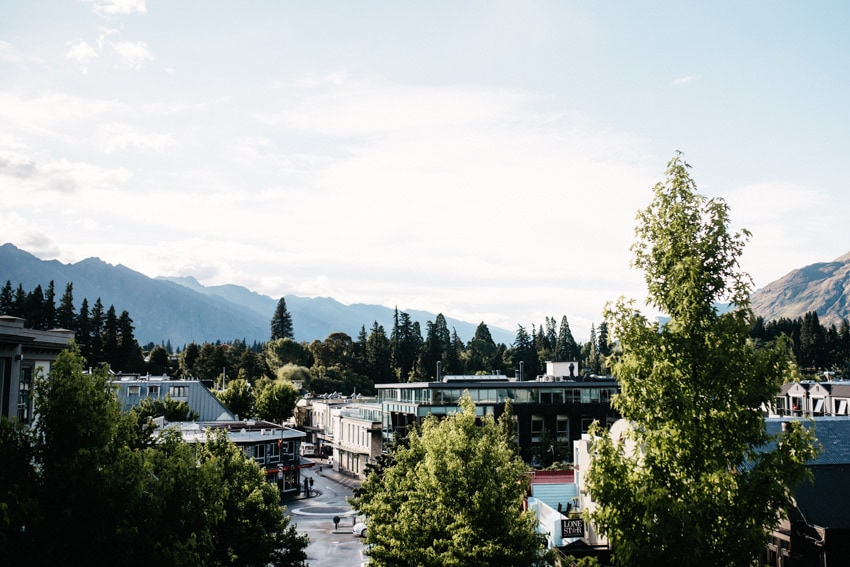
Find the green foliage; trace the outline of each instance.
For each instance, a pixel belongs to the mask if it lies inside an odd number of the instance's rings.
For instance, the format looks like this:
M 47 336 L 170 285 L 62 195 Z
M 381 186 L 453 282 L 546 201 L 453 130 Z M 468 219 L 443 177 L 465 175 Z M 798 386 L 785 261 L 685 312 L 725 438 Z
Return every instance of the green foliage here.
M 585 483 L 598 507 L 590 516 L 599 531 L 609 538 L 619 565 L 750 565 L 763 549 L 767 531 L 773 527 L 789 497 L 789 489 L 805 477 L 804 462 L 815 455 L 811 435 L 797 422 L 775 439 L 767 435 L 760 406 L 771 401 L 793 366 L 786 343 L 779 341 L 769 348 L 755 349 L 748 336 L 752 316 L 748 308 L 749 278 L 736 269 L 748 232 L 729 233 L 729 209 L 723 201 L 700 196 L 679 155 L 668 166 L 666 182 L 657 184 L 653 203 L 638 215 L 637 242 L 633 246 L 634 266 L 644 271 L 651 305 L 671 317 L 665 326 L 650 322 L 624 298 L 605 308 L 610 332 L 620 342 L 613 369 L 622 390 L 613 403 L 631 425 L 621 439 L 613 439 L 594 426 L 593 458 Z M 714 304 L 728 300 L 734 307 L 723 315 L 716 312 Z
M 300 391 L 290 382 L 280 380 L 276 380 L 266 385 L 258 393 L 256 403 L 256 415 L 261 419 L 270 421 L 276 423 L 282 423 L 291 417 L 295 408 L 297 400 L 300 398 Z
M 169 422 L 192 421 L 198 419 L 199 414 L 190 408 L 188 402 L 176 400 L 167 395 L 163 400 L 155 399 L 148 397 L 142 399 L 137 407 L 134 408 L 140 422 L 145 421 L 150 418 L 163 417 Z
M 273 374 L 280 368 L 288 364 L 309 367 L 313 365 L 313 356 L 307 347 L 303 344 L 288 338 L 283 338 L 270 341 L 264 345 L 263 352 L 266 364 Z
M 59 354 L 49 376 L 37 376 L 34 393 L 38 418 L 31 433 L 4 419 L 0 421 L 0 544 L 0 565 L 101 565 L 193 567 L 197 565 L 232 566 L 305 566 L 307 537 L 298 534 L 280 508 L 277 488 L 266 482 L 262 471 L 220 432 L 203 445 L 184 444 L 178 432 L 166 431 L 153 442 L 149 429 L 140 429 L 138 415 L 121 414 L 106 370 L 83 374 L 84 359 L 76 348 Z
M 292 339 L 294 336 L 292 316 L 288 311 L 286 305 L 285 298 L 281 297 L 277 305 L 270 324 L 271 332 L 271 340 L 283 339 L 287 338 Z
M 254 415 L 255 397 L 253 390 L 246 380 L 237 378 L 228 382 L 226 388 L 222 391 L 216 391 L 215 394 L 218 399 L 235 414 L 242 418 L 249 418 Z
M 425 420 L 420 430 L 411 431 L 407 439 L 407 446 L 398 446 L 393 453 L 393 463 L 368 476 L 351 504 L 368 517 L 367 541 L 370 546 L 371 563 L 377 566 L 397 565 L 444 566 L 538 565 L 541 560 L 541 550 L 535 533 L 536 519 L 533 513 L 522 511 L 522 504 L 526 488 L 525 467 L 515 454 L 510 440 L 492 417 L 476 418 L 474 404 L 467 394 L 460 402 L 460 412 L 441 421 L 432 416 Z

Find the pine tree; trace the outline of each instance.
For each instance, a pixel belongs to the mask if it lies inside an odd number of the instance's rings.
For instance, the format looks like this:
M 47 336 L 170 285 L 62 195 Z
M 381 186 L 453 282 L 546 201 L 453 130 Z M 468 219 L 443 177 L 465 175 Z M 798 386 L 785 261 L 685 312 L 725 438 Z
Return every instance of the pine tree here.
M 76 330 L 76 320 L 73 296 L 73 283 L 69 281 L 66 285 L 65 291 L 60 300 L 59 307 L 56 314 L 58 327 L 69 330 Z
M 271 329 L 271 340 L 287 338 L 294 338 L 292 315 L 288 311 L 286 305 L 285 298 L 281 297 L 278 303 L 270 323 Z

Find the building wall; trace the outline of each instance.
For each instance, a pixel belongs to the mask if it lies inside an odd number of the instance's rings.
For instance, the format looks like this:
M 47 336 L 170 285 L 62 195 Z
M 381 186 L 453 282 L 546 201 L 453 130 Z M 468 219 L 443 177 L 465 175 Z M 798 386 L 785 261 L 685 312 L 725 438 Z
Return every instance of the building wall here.
M 30 424 L 34 418 L 32 411 L 32 382 L 39 374 L 47 377 L 58 354 L 68 346 L 73 336 L 73 332 L 62 329 L 43 331 L 24 328 L 24 320 L 16 317 L 0 316 L 0 415 L 9 418 L 20 419 L 23 423 Z

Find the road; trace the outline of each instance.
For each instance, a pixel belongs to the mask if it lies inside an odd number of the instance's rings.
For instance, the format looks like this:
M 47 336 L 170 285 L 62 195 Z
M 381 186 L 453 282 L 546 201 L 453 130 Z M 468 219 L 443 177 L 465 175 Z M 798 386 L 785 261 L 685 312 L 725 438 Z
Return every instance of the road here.
M 312 567 L 360 567 L 368 560 L 363 554 L 363 541 L 352 535 L 351 530 L 355 520 L 355 513 L 345 500 L 353 494 L 350 488 L 331 478 L 327 472 L 323 474 L 312 470 L 305 476 L 312 477 L 314 482 L 312 489 L 315 495 L 307 499 L 302 496 L 286 501 L 287 511 L 296 525 L 299 533 L 307 534 L 310 538 L 310 543 L 307 549 L 308 564 Z M 336 515 L 341 519 L 336 530 L 333 519 Z

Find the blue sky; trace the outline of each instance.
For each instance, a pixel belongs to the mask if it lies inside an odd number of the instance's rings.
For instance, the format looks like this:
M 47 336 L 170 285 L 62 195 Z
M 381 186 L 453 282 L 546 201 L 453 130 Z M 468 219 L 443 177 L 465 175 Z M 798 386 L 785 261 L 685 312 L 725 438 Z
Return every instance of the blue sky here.
M 331 296 L 345 303 L 373 303 L 428 311 L 512 330 L 566 315 L 577 338 L 586 340 L 591 323 L 599 324 L 605 303 L 619 296 L 643 298 L 642 275 L 628 268 L 636 212 L 647 205 L 670 157 L 682 150 L 702 193 L 727 199 L 735 225 L 754 233 L 741 261 L 758 288 L 801 266 L 837 258 L 850 250 L 848 179 L 850 4 L 843 2 L 358 2 L 74 0 L 6 0 L 0 11 L 0 238 L 46 259 L 70 262 L 93 256 L 152 275 L 192 275 L 205 284 L 235 283 L 268 295 Z

